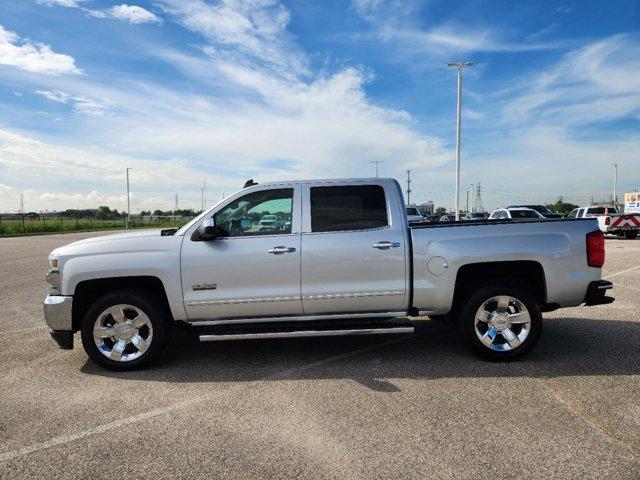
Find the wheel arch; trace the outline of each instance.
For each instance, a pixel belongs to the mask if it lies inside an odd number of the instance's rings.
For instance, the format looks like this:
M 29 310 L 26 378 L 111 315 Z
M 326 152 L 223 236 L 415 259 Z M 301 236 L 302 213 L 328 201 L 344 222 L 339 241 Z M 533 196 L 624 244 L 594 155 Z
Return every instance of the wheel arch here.
M 72 314 L 72 323 L 73 331 L 79 331 L 86 311 L 98 298 L 110 292 L 120 290 L 141 290 L 155 296 L 161 302 L 163 307 L 171 319 L 173 318 L 165 288 L 162 282 L 158 277 L 150 276 L 128 276 L 126 277 L 111 277 L 87 280 L 81 282 L 75 287 Z
M 547 288 L 544 270 L 541 264 L 536 261 L 527 260 L 523 261 L 503 261 L 472 263 L 461 266 L 457 271 L 454 291 L 453 306 L 460 305 L 469 292 L 479 284 L 486 285 L 492 282 L 509 282 L 521 284 L 529 289 L 543 310 L 553 308 L 547 303 Z

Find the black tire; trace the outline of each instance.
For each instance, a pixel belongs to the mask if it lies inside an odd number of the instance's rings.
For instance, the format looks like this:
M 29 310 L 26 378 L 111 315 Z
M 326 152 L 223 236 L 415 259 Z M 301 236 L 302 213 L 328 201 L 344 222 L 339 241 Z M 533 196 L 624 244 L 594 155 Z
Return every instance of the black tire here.
M 638 232 L 636 231 L 633 231 L 629 232 L 625 232 L 625 238 L 631 240 L 636 239 L 638 235 Z
M 127 371 L 139 369 L 150 364 L 162 353 L 168 337 L 170 328 L 169 316 L 161 299 L 149 292 L 142 290 L 118 290 L 106 294 L 95 301 L 89 308 L 84 317 L 81 328 L 81 335 L 83 346 L 88 356 L 98 365 L 108 370 L 121 371 Z M 99 349 L 94 340 L 93 333 L 94 325 L 100 314 L 113 305 L 129 305 L 135 307 L 144 313 L 149 319 L 153 332 L 149 346 L 139 357 L 128 361 L 117 361 L 107 357 Z
M 484 358 L 496 361 L 505 361 L 514 360 L 527 354 L 537 343 L 542 333 L 542 316 L 539 304 L 531 294 L 522 286 L 503 283 L 494 283 L 470 291 L 467 301 L 462 307 L 457 318 L 457 327 L 462 338 L 472 349 L 476 353 Z M 481 341 L 476 332 L 476 314 L 479 308 L 487 301 L 498 296 L 508 296 L 518 300 L 528 311 L 530 319 L 529 333 L 520 345 L 505 351 L 494 350 L 487 346 Z M 497 343 L 507 343 L 506 338 L 499 335 Z M 514 325 L 514 329 L 523 327 Z

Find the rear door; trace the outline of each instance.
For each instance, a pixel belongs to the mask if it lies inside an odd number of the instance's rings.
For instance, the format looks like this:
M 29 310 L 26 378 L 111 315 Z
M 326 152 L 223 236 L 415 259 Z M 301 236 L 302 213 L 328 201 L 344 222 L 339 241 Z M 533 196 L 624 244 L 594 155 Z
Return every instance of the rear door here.
M 379 312 L 406 310 L 408 303 L 408 265 L 407 226 L 401 208 L 402 200 L 392 182 L 354 184 L 303 184 L 303 230 L 301 238 L 301 289 L 304 314 Z

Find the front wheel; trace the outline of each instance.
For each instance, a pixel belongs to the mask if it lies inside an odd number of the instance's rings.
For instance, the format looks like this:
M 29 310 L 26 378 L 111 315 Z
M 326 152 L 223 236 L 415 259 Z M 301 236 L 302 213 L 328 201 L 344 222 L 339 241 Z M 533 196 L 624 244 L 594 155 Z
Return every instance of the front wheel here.
M 495 284 L 480 288 L 471 293 L 458 318 L 458 327 L 463 338 L 480 356 L 493 360 L 512 360 L 523 356 L 533 348 L 541 336 L 542 328 L 542 315 L 538 303 L 525 289 L 506 284 Z
M 109 292 L 94 302 L 85 315 L 81 329 L 81 336 L 84 349 L 90 358 L 101 367 L 111 370 L 134 370 L 140 368 L 156 359 L 162 351 L 168 334 L 169 322 L 161 302 L 153 295 L 144 291 L 122 291 Z

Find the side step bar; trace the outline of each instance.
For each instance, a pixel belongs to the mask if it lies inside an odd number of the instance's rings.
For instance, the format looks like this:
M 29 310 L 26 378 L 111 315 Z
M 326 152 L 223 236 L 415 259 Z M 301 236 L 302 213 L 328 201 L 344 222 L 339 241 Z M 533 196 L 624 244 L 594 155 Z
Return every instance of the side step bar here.
M 378 334 L 395 334 L 414 333 L 414 326 L 401 325 L 403 326 L 394 326 L 374 328 L 331 329 L 305 330 L 301 330 L 261 332 L 254 332 L 227 334 L 207 334 L 198 336 L 201 342 L 208 341 L 220 341 L 241 340 L 264 339 L 287 338 L 318 337 L 329 336 L 369 335 Z

